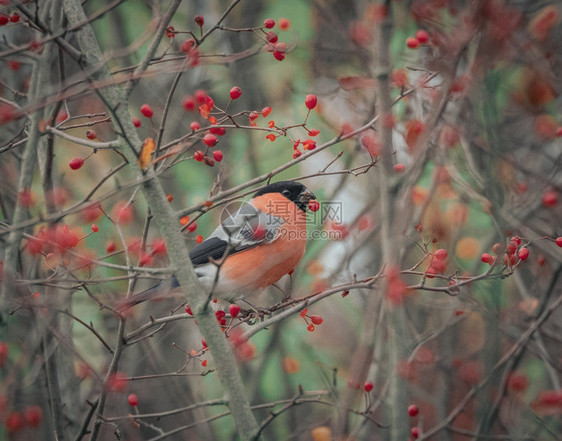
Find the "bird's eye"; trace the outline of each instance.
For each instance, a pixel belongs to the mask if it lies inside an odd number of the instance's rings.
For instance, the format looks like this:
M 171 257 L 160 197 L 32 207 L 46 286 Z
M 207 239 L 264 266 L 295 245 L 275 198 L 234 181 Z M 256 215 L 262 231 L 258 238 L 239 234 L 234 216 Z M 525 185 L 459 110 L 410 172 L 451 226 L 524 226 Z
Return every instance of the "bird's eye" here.
M 288 197 L 290 195 L 290 191 L 288 190 L 283 190 L 282 195 L 286 197 Z

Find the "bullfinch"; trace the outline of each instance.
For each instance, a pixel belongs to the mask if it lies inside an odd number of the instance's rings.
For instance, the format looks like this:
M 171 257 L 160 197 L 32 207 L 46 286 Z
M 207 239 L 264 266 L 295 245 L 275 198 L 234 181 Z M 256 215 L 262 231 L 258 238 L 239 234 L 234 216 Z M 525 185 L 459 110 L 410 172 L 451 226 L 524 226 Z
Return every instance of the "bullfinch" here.
M 315 200 L 316 196 L 301 183 L 290 181 L 279 181 L 266 186 L 257 191 L 247 203 L 243 203 L 237 211 L 225 218 L 208 238 L 188 253 L 200 282 L 212 297 L 232 300 L 243 297 L 278 282 L 283 276 L 292 273 L 304 254 L 306 243 L 306 211 L 311 200 Z M 118 309 L 122 311 L 144 301 L 158 296 L 179 286 L 176 278 L 172 277 L 151 288 L 133 296 L 120 304 Z

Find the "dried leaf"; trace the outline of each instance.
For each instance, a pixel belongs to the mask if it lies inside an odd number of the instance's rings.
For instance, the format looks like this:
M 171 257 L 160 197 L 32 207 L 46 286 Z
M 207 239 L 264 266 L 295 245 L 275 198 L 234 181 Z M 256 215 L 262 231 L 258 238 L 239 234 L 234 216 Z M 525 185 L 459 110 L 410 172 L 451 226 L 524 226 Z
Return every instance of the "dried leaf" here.
M 150 163 L 152 158 L 152 154 L 155 149 L 155 143 L 153 139 L 149 137 L 150 138 L 146 138 L 138 159 L 138 165 L 145 171 Z

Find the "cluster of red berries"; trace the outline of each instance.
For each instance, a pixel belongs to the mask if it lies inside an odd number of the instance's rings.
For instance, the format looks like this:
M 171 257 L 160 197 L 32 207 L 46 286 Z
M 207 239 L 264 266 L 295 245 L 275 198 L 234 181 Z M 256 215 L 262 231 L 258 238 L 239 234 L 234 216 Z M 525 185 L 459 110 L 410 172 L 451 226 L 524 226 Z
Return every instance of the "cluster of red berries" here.
M 417 405 L 413 404 L 409 406 L 407 410 L 410 417 L 416 417 L 419 413 L 419 409 Z M 413 426 L 411 430 L 411 434 L 414 439 L 417 439 L 419 436 L 419 429 L 417 426 Z
M 525 261 L 529 256 L 529 249 L 524 246 L 521 246 L 521 238 L 518 236 L 512 236 L 509 243 L 506 247 L 499 243 L 494 244 L 492 249 L 496 257 L 488 253 L 483 253 L 481 256 L 481 261 L 490 265 L 494 264 L 498 256 L 503 253 L 503 264 L 506 266 L 512 267 L 516 264 L 518 260 Z
M 312 139 L 309 138 L 302 141 L 299 139 L 293 142 L 293 160 L 301 156 L 303 152 L 299 151 L 299 145 L 303 145 L 303 150 L 313 151 L 316 147 L 316 142 Z M 310 94 L 305 97 L 305 105 L 308 110 L 306 118 L 305 123 L 308 118 L 310 111 L 316 108 L 318 101 L 317 96 L 313 94 Z M 304 128 L 307 130 L 309 136 L 314 137 L 318 135 L 320 131 L 316 129 L 308 129 Z
M 269 18 L 264 21 L 263 27 L 269 31 L 264 31 L 265 35 L 265 39 L 267 43 L 267 51 L 272 53 L 274 58 L 279 61 L 284 60 L 287 49 L 287 44 L 282 42 L 278 42 L 278 34 L 271 30 L 275 27 L 275 20 Z M 278 22 L 278 26 L 280 30 L 288 30 L 290 27 L 290 21 L 284 18 L 280 18 Z
M 416 49 L 421 45 L 423 45 L 428 44 L 429 40 L 429 34 L 424 30 L 421 29 L 416 32 L 414 37 L 408 37 L 406 40 L 406 44 L 409 49 Z
M 16 23 L 20 21 L 20 16 L 17 12 L 13 12 L 10 16 L 6 15 L 8 14 L 0 13 L 0 26 L 3 26 L 9 23 L 9 22 Z
M 46 255 L 53 252 L 58 252 L 62 255 L 68 249 L 76 247 L 81 238 L 66 225 L 62 225 L 58 224 L 47 229 L 43 228 L 33 237 L 29 238 L 26 246 L 28 251 L 32 255 Z
M 307 314 L 308 310 L 307 308 L 306 308 L 301 311 L 300 316 L 304 319 L 306 324 L 307 324 L 307 330 L 312 333 L 315 329 L 315 325 L 319 325 L 323 323 L 323 319 L 321 316 L 317 315 L 311 315 L 311 316 Z M 309 322 L 310 319 L 310 324 Z
M 41 407 L 37 405 L 33 405 L 25 408 L 22 412 L 12 411 L 7 414 L 5 421 L 5 426 L 8 433 L 17 433 L 26 427 L 33 428 L 37 428 L 41 425 L 43 414 Z

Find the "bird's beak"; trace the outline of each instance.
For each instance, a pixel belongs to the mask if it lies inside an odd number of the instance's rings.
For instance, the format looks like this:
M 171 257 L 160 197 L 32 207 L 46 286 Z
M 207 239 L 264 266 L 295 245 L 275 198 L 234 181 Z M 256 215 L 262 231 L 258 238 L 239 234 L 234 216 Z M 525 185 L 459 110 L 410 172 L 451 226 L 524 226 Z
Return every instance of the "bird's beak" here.
M 316 200 L 316 195 L 315 197 L 314 193 L 307 189 L 300 193 L 299 198 L 301 201 L 302 202 L 306 204 L 311 200 Z

